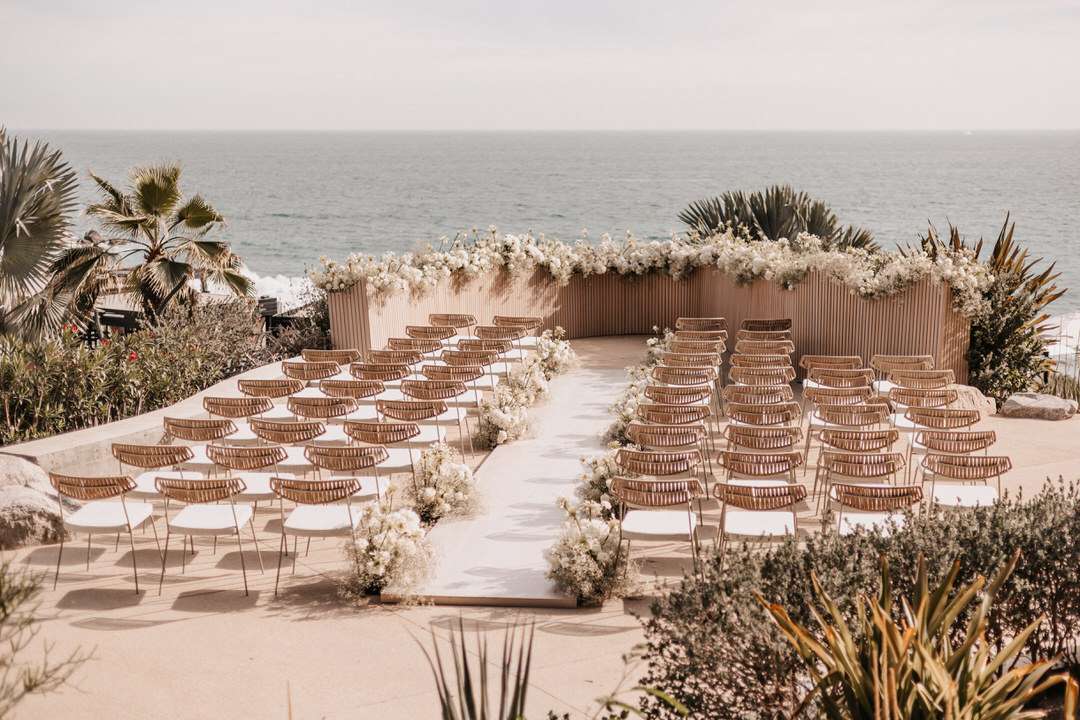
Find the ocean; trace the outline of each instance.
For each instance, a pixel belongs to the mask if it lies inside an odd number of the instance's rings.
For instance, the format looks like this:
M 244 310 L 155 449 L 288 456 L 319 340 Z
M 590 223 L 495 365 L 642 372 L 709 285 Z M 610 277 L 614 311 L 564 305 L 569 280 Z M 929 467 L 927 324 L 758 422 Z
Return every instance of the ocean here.
M 755 189 L 786 182 L 829 203 L 843 221 L 868 227 L 885 248 L 913 242 L 930 221 L 943 230 L 950 220 L 968 237 L 994 239 L 1008 211 L 1017 226 L 1016 237 L 1035 254 L 1057 262 L 1062 284 L 1075 289 L 1052 308 L 1058 315 L 1080 312 L 1080 131 L 1038 132 L 214 132 L 32 131 L 15 131 L 18 136 L 45 139 L 61 150 L 82 178 L 83 201 L 94 199 L 89 171 L 123 184 L 130 167 L 169 159 L 183 163 L 185 192 L 203 194 L 229 221 L 222 234 L 243 257 L 262 294 L 288 294 L 290 284 L 323 256 L 340 259 L 352 252 L 378 253 L 413 249 L 473 228 L 542 233 L 572 242 L 587 230 L 591 238 L 630 231 L 642 239 L 666 238 L 683 228 L 676 215 L 690 201 L 734 189 Z M 88 217 L 78 218 L 80 232 L 93 226 Z

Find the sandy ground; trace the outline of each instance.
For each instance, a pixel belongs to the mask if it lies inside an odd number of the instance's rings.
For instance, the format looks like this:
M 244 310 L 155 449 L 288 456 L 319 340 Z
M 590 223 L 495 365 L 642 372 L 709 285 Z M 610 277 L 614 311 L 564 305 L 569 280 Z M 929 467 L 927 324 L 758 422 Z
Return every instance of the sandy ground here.
M 636 615 L 647 611 L 647 599 L 610 602 L 603 609 L 537 610 L 473 607 L 352 605 L 338 598 L 332 578 L 346 567 L 338 540 L 314 541 L 308 554 L 302 544 L 295 577 L 285 566 L 281 596 L 273 598 L 279 522 L 276 508 L 258 513 L 257 527 L 264 575 L 249 542 L 245 552 L 252 595 L 243 596 L 238 551 L 223 539 L 215 552 L 209 541 L 198 541 L 182 575 L 180 553 L 171 550 L 163 591 L 157 595 L 159 559 L 151 534 L 136 535 L 141 594 L 133 592 L 130 551 L 106 538 L 95 538 L 87 571 L 85 542 L 67 544 L 58 589 L 51 590 L 51 572 L 56 560 L 56 546 L 25 549 L 13 555 L 13 561 L 50 573 L 50 582 L 41 599 L 42 633 L 58 655 L 75 648 L 92 649 L 95 656 L 78 671 L 72 686 L 51 695 L 27 699 L 16 715 L 26 718 L 289 718 L 324 718 L 423 718 L 439 716 L 433 683 L 420 644 L 430 647 L 432 633 L 444 638 L 459 618 L 497 649 L 506 628 L 520 621 L 535 621 L 537 630 L 528 717 L 542 718 L 548 709 L 584 717 L 597 697 L 615 688 L 626 674 L 622 656 L 642 639 Z M 995 452 L 1012 456 L 1016 469 L 1005 478 L 1006 489 L 1036 490 L 1047 476 L 1076 477 L 1080 440 L 1080 419 L 1055 423 L 989 417 L 979 427 L 999 431 Z M 575 341 L 586 367 L 621 367 L 637 361 L 643 351 L 642 337 Z M 645 574 L 665 583 L 674 581 L 688 564 L 686 546 L 634 543 Z M 560 392 L 575 391 L 569 375 Z

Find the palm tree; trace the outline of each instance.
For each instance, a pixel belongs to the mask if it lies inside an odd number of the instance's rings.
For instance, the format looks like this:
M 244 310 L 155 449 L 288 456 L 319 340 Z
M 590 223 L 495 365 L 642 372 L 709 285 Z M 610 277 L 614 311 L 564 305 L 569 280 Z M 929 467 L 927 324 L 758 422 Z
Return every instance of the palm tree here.
M 38 142 L 32 145 L 9 136 L 0 127 L 0 334 L 17 333 L 32 336 L 60 323 L 62 315 L 57 307 L 53 306 L 51 314 L 41 314 L 29 299 L 48 283 L 51 264 L 69 240 L 71 214 L 76 207 L 77 175 L 63 159 L 59 151 L 52 151 L 46 143 Z
M 748 193 L 737 191 L 693 202 L 679 214 L 679 219 L 690 227 L 691 232 L 700 238 L 708 237 L 729 229 L 746 232 L 756 239 L 774 241 L 784 238 L 794 241 L 800 233 L 812 234 L 822 239 L 826 247 L 841 248 L 862 248 L 873 251 L 878 249 L 869 230 L 852 226 L 841 226 L 837 216 L 825 203 L 787 185 L 776 185 L 765 190 Z
M 58 257 L 53 266 L 55 274 L 54 293 L 72 293 L 74 311 L 86 316 L 111 273 L 121 268 L 128 269 L 123 290 L 141 306 L 146 317 L 152 323 L 177 299 L 193 302 L 195 294 L 194 281 L 216 283 L 241 296 L 251 294 L 251 281 L 240 272 L 243 263 L 226 242 L 206 237 L 224 223 L 224 218 L 198 193 L 185 201 L 180 186 L 181 168 L 178 164 L 167 163 L 132 170 L 129 191 L 125 193 L 106 180 L 92 173 L 91 177 L 101 194 L 101 200 L 87 207 L 86 213 L 100 220 L 105 235 L 92 231 Z

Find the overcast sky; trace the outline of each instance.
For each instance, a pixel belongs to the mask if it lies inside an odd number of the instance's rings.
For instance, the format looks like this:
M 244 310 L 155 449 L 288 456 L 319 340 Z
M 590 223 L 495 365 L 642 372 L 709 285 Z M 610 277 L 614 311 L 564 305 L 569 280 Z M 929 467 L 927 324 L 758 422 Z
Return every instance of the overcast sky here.
M 1080 128 L 1080 0 L 752 0 L 543 0 L 400 0 L 279 2 L 275 0 L 191 0 L 164 2 L 96 0 L 0 0 L 0 123 L 12 128 L 239 129 L 918 129 Z

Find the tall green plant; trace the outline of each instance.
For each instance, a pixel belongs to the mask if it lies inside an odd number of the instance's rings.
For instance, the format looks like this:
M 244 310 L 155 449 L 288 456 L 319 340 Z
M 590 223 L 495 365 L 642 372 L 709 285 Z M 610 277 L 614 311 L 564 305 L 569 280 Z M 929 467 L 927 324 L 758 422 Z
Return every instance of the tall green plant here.
M 693 202 L 679 214 L 679 218 L 698 236 L 707 237 L 729 229 L 746 233 L 757 239 L 775 241 L 784 238 L 794 241 L 800 233 L 808 233 L 821 238 L 827 247 L 877 249 L 872 233 L 866 229 L 841 225 L 835 213 L 825 203 L 787 185 L 777 185 L 762 191 L 748 192 L 736 191 Z
M 1000 403 L 1013 393 L 1029 390 L 1055 368 L 1048 351 L 1048 343 L 1054 328 L 1046 308 L 1065 293 L 1055 282 L 1059 276 L 1053 262 L 1040 269 L 1043 259 L 1031 257 L 1028 250 L 1020 245 L 1014 237 L 1015 225 L 1007 215 L 985 262 L 995 279 L 985 294 L 987 310 L 972 320 L 968 359 L 970 383 Z M 940 251 L 968 249 L 979 258 L 985 246 L 982 238 L 970 246 L 962 237 L 957 227 L 950 224 L 947 237 L 942 237 L 932 224 L 921 240 L 922 248 L 933 257 Z
M 63 159 L 61 154 L 42 142 L 31 144 L 9 136 L 0 127 L 0 334 L 16 333 L 28 336 L 40 336 L 44 331 L 60 326 L 64 304 L 46 304 L 42 306 L 29 300 L 48 282 L 50 265 L 68 242 L 71 214 L 76 209 L 77 175 Z
M 982 575 L 966 586 L 954 588 L 961 564 L 955 560 L 948 575 L 931 591 L 925 561 L 920 557 L 914 606 L 903 597 L 895 608 L 887 558 L 882 557 L 879 593 L 874 601 L 861 592 L 857 597 L 853 627 L 813 573 L 814 594 L 822 610 L 813 610 L 816 632 L 793 620 L 783 606 L 757 596 L 802 660 L 814 686 L 795 713 L 816 702 L 828 720 L 917 720 L 939 718 L 962 720 L 1018 720 L 1044 717 L 1043 711 L 1024 709 L 1040 695 L 1058 684 L 1066 685 L 1065 718 L 1075 717 L 1077 682 L 1065 674 L 1050 675 L 1052 660 L 1018 663 L 1020 653 L 1041 619 L 1020 630 L 1002 651 L 994 653 L 986 638 L 987 615 L 1003 583 L 1014 570 L 1019 555 L 1017 551 L 987 586 Z M 954 624 L 974 605 L 959 642 L 953 642 Z
M 229 289 L 238 296 L 251 294 L 251 281 L 240 272 L 242 262 L 225 241 L 209 238 L 210 233 L 224 224 L 224 217 L 198 193 L 185 200 L 180 186 L 181 170 L 179 165 L 169 163 L 132 170 L 129 189 L 125 192 L 99 176 L 90 174 L 101 196 L 99 201 L 87 207 L 86 213 L 101 222 L 105 236 L 92 230 L 79 242 L 61 254 L 52 267 L 56 277 L 50 288 L 52 293 L 73 295 L 77 312 L 87 313 L 106 285 L 110 273 L 120 268 L 129 269 L 123 289 L 153 324 L 176 298 L 192 300 L 195 292 L 192 282 L 213 282 Z

